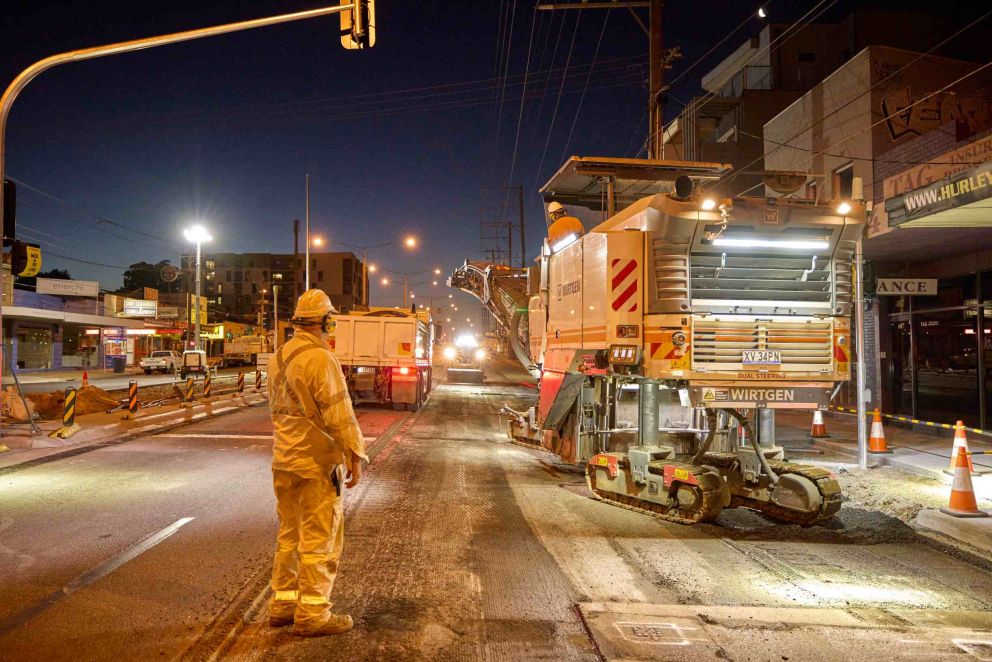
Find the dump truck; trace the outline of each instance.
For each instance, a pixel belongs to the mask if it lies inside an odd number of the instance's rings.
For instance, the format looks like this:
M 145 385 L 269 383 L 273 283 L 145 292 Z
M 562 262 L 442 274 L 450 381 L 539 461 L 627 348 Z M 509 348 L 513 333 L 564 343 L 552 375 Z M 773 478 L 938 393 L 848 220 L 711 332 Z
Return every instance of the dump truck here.
M 714 519 L 726 508 L 746 507 L 783 522 L 810 525 L 835 515 L 843 499 L 837 479 L 826 469 L 787 461 L 775 438 L 776 411 L 825 409 L 835 388 L 850 378 L 853 252 L 864 223 L 864 207 L 853 200 L 821 204 L 803 199 L 742 197 L 713 199 L 699 186 L 726 173 L 729 166 L 717 164 L 572 157 L 542 190 L 546 202 L 557 201 L 571 209 L 582 207 L 605 220 L 586 230 L 544 240 L 535 268 L 528 270 L 528 300 L 523 307 L 518 286 L 502 293 L 518 306 L 509 323 L 511 344 L 520 361 L 540 379 L 536 404 L 522 411 L 504 406 L 509 437 L 552 452 L 583 469 L 591 492 L 605 501 L 686 525 Z M 491 300 L 499 279 L 481 277 L 487 268 L 466 263 L 448 279 L 452 285 Z
M 342 366 L 353 403 L 368 403 L 391 404 L 394 408 L 416 410 L 426 402 L 432 387 L 432 370 L 433 326 L 428 311 L 410 312 L 397 309 L 372 307 L 369 311 L 353 311 L 349 314 L 331 316 L 328 343 Z
M 225 367 L 233 366 L 257 365 L 257 355 L 266 351 L 269 344 L 267 337 L 257 335 L 239 337 L 225 342 L 222 362 Z

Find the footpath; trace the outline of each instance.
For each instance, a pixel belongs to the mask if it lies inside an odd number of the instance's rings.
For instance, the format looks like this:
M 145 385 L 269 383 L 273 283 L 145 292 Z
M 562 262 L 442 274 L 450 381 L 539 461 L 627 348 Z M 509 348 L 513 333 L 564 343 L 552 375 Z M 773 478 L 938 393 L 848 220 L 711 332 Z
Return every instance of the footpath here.
M 809 439 L 812 417 L 810 413 L 780 411 L 777 415 L 778 444 L 787 447 L 787 455 L 796 460 L 828 465 L 837 473 L 845 493 L 851 502 L 864 504 L 900 518 L 926 531 L 937 532 L 984 556 L 992 555 L 992 518 L 958 518 L 943 513 L 938 509 L 948 505 L 952 479 L 950 470 L 953 430 L 938 434 L 923 432 L 894 425 L 884 425 L 889 454 L 869 454 L 867 470 L 857 469 L 857 421 L 855 416 L 832 412 L 824 415 L 828 438 Z M 974 455 L 972 482 L 979 507 L 992 515 L 992 456 Z M 992 451 L 992 437 L 968 433 L 968 443 L 971 451 Z M 830 462 L 825 459 L 841 459 L 840 464 Z
M 48 461 L 101 447 L 119 444 L 143 435 L 155 434 L 205 419 L 234 412 L 247 407 L 263 404 L 267 399 L 263 392 L 246 387 L 243 393 L 224 393 L 206 399 L 201 397 L 186 405 L 177 401 L 151 408 L 140 409 L 133 421 L 125 418 L 126 410 L 109 413 L 102 412 L 75 416 L 75 422 L 81 429 L 65 440 L 48 436 L 62 426 L 62 420 L 39 421 L 37 425 L 41 428 L 41 434 L 33 434 L 29 423 L 4 421 L 0 435 L 0 475 Z

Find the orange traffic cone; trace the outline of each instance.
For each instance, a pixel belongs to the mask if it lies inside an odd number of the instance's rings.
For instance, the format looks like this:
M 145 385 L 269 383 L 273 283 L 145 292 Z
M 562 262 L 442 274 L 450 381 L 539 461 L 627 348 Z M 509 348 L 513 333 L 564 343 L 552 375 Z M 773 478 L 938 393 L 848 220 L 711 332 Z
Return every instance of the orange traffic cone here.
M 869 438 L 868 453 L 875 454 L 888 454 L 893 452 L 887 448 L 883 425 L 882 425 L 880 411 L 876 408 L 873 414 L 873 420 Z
M 822 410 L 814 410 L 812 424 L 810 434 L 809 433 L 810 438 L 825 438 L 829 436 L 826 431 Z
M 957 452 L 954 474 L 948 506 L 939 510 L 944 513 L 955 517 L 970 518 L 988 517 L 988 513 L 978 509 L 977 502 L 972 483 L 967 452 Z
M 949 475 L 955 475 L 956 467 L 957 454 L 964 452 L 969 473 L 973 476 L 977 475 L 971 457 L 963 423 L 960 419 L 955 426 L 955 434 L 951 453 L 950 464 L 948 468 L 943 472 Z
M 90 386 L 88 378 L 88 372 L 84 370 L 83 372 L 81 388 L 86 388 Z

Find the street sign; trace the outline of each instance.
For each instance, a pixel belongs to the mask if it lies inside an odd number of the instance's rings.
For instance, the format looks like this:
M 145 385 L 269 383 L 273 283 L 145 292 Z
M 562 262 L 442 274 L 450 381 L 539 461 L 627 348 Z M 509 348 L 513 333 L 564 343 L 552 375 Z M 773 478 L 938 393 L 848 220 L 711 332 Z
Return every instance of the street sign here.
M 158 309 L 158 317 L 162 319 L 179 318 L 179 308 L 175 306 L 160 306 Z
M 158 312 L 158 301 L 125 298 L 123 308 L 123 315 L 126 317 L 156 317 Z
M 877 278 L 876 293 L 879 296 L 936 296 L 938 292 L 938 280 L 930 278 Z
M 164 265 L 160 271 L 160 278 L 163 282 L 170 283 L 175 281 L 178 279 L 180 272 L 177 266 L 171 265 Z
M 36 292 L 46 294 L 50 294 L 64 296 L 97 297 L 99 294 L 99 283 L 95 281 L 41 278 L 37 278 Z

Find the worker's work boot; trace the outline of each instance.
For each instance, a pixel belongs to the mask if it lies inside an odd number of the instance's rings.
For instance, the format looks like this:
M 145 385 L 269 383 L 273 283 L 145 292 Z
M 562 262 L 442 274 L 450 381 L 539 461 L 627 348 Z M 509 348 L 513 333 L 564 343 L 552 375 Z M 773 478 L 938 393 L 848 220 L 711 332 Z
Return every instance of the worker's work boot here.
M 292 624 L 294 621 L 294 616 L 296 608 L 296 602 L 282 601 L 271 603 L 269 613 L 269 624 L 273 627 L 279 627 Z
M 313 625 L 309 623 L 296 623 L 292 632 L 299 636 L 323 636 L 343 633 L 352 629 L 353 625 L 353 621 L 351 616 L 346 614 L 337 614 L 329 613 L 325 621 L 321 624 Z

